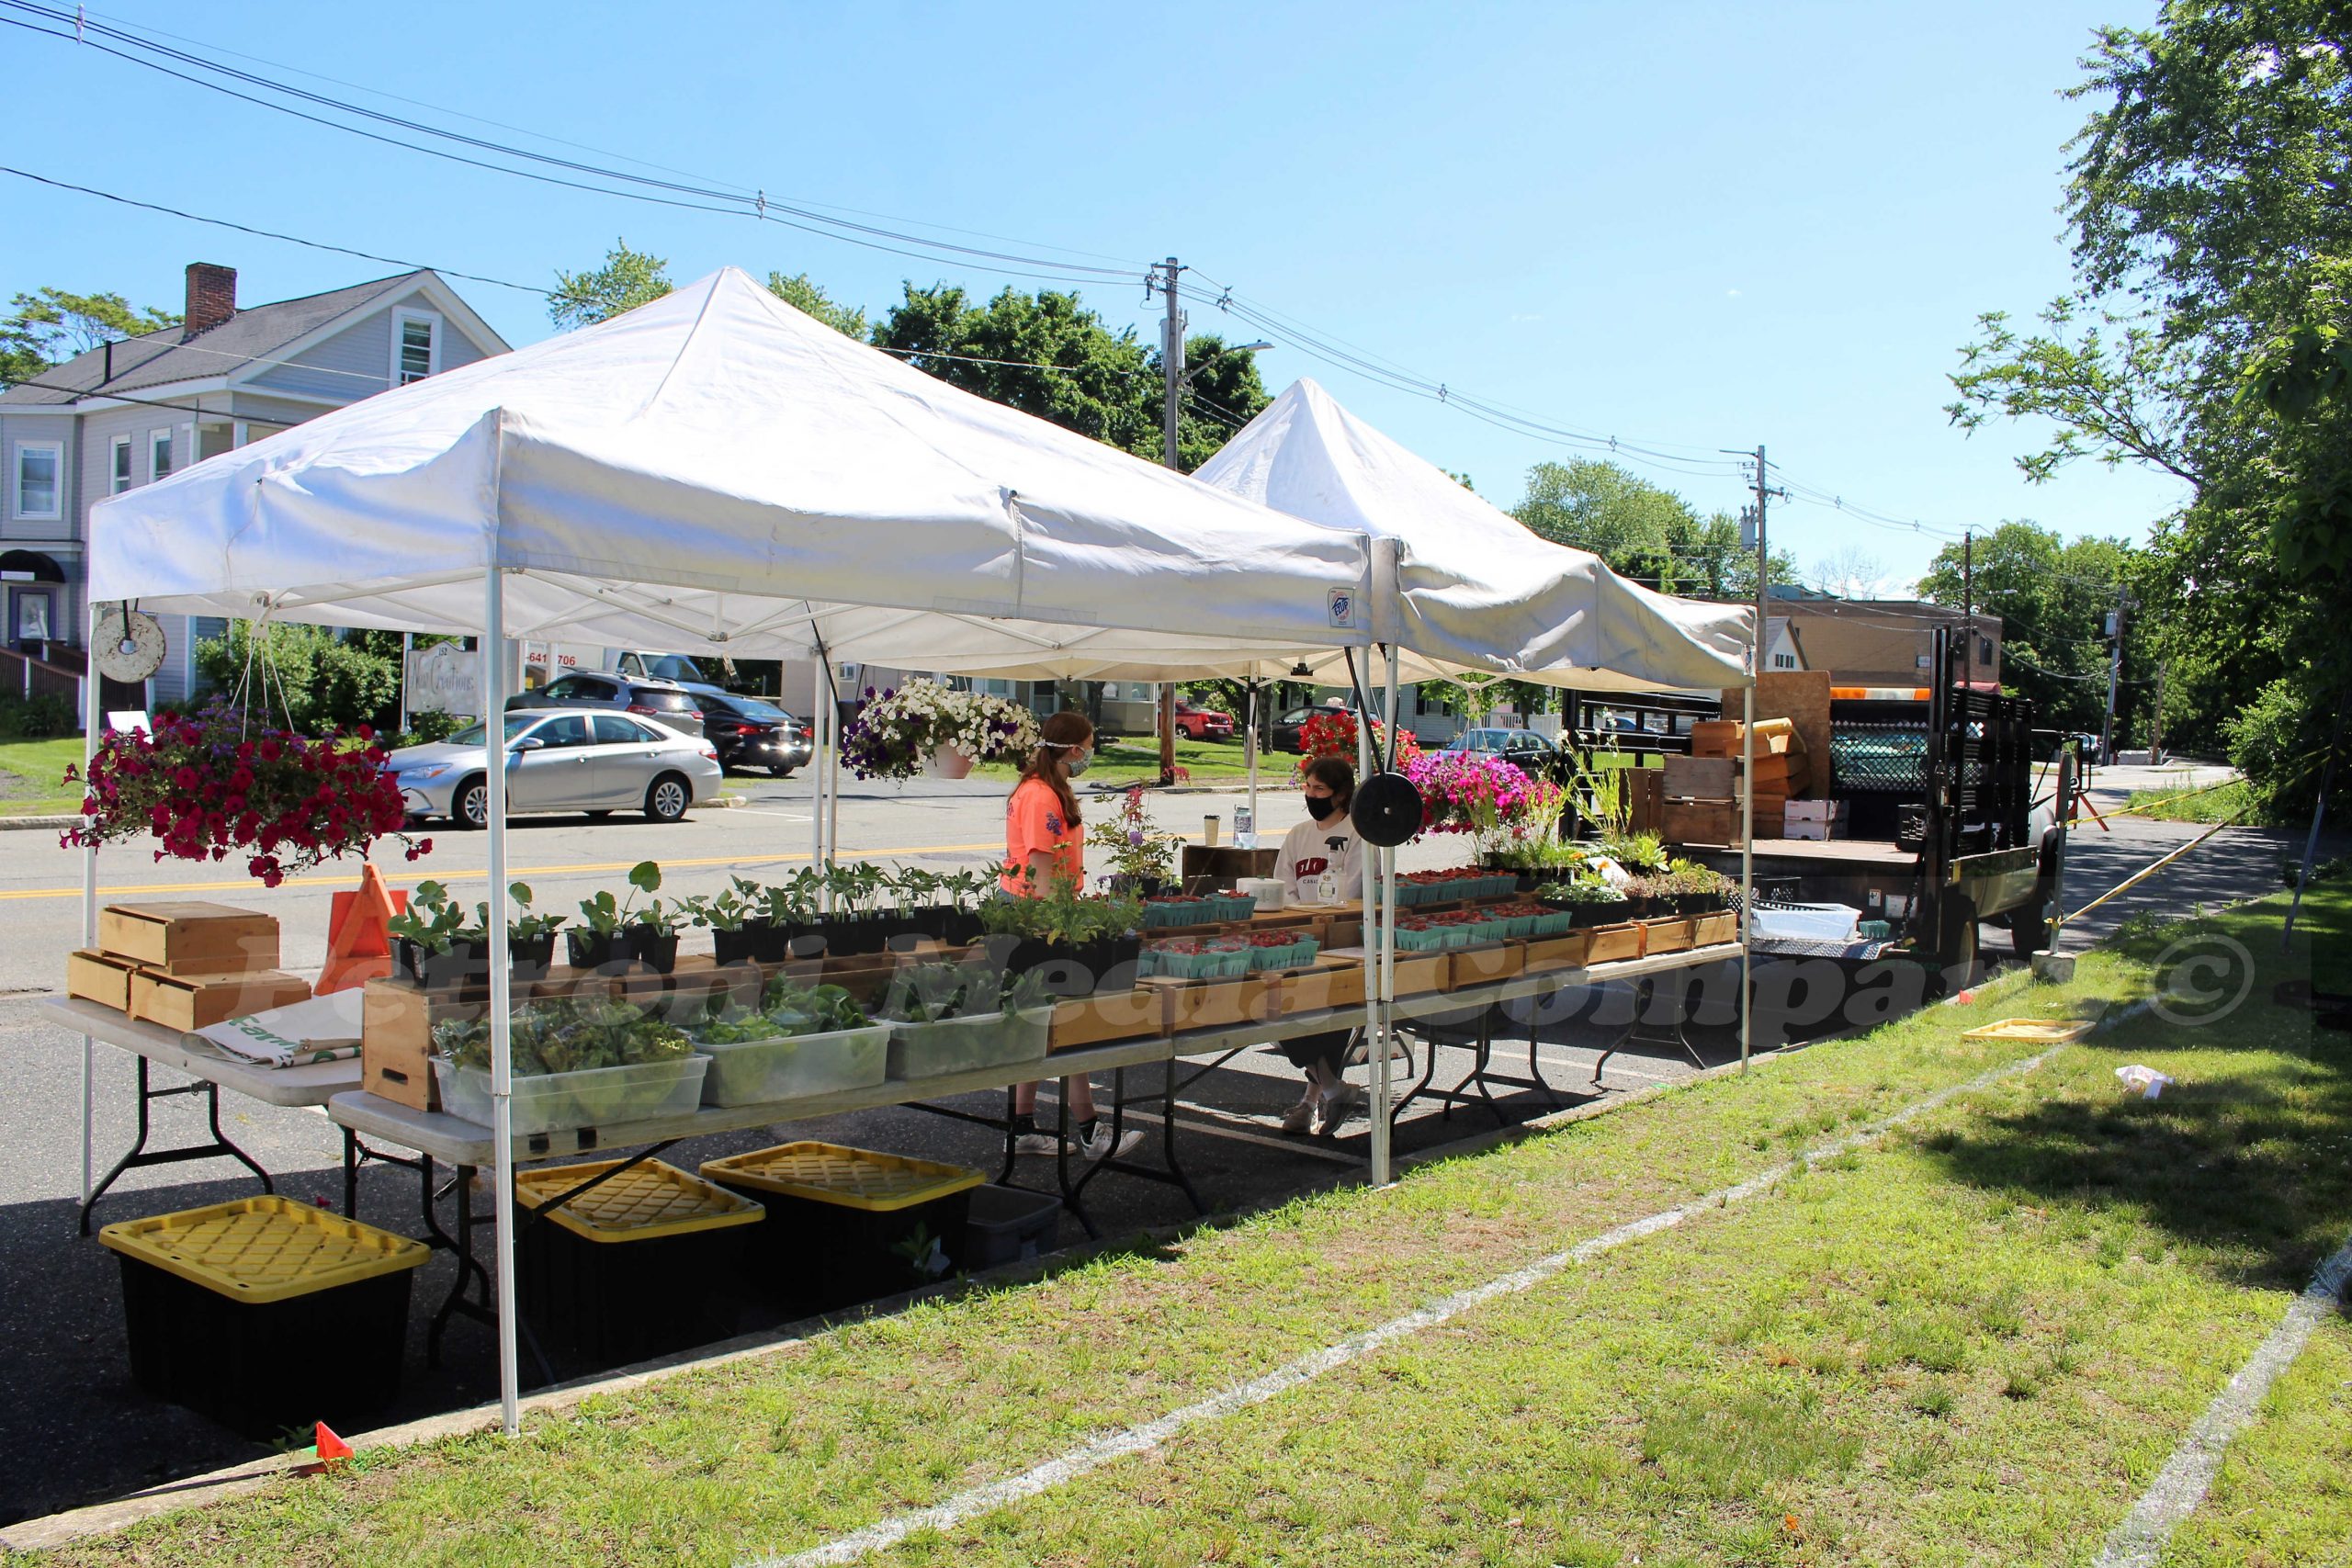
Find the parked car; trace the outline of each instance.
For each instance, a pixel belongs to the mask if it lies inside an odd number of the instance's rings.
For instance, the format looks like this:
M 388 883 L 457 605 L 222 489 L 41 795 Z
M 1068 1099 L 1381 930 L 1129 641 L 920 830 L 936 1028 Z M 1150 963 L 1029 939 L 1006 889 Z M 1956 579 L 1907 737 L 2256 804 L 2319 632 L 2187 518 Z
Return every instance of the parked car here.
M 1186 699 L 1180 697 L 1175 701 L 1172 721 L 1176 732 L 1194 740 L 1231 740 L 1236 733 L 1235 720 L 1229 713 L 1197 706 Z
M 623 679 L 675 684 L 698 697 L 722 697 L 729 695 L 725 687 L 713 681 L 695 660 L 684 655 L 644 653 L 631 650 L 620 654 L 614 670 Z
M 1549 763 L 1557 754 L 1557 748 L 1544 736 L 1525 728 L 1480 728 L 1462 730 L 1448 744 L 1445 750 L 1497 755 L 1517 765 L 1530 768 Z
M 1292 708 L 1280 715 L 1268 728 L 1264 741 L 1265 750 L 1270 752 L 1297 752 L 1303 750 L 1300 739 L 1300 729 L 1306 720 L 1319 714 L 1348 711 L 1337 698 L 1326 703 Z
M 702 700 L 673 681 L 600 672 L 574 671 L 559 677 L 538 692 L 519 694 L 506 702 L 508 710 L 568 706 L 616 709 L 650 717 L 691 737 L 703 735 Z
M 723 772 L 762 768 L 779 779 L 786 777 L 813 756 L 813 742 L 810 731 L 786 710 L 756 697 L 724 693 L 701 697 L 704 736 L 713 743 Z
M 676 821 L 691 807 L 717 797 L 723 775 L 712 742 L 626 713 L 559 708 L 510 711 L 502 716 L 509 814 L 582 811 L 597 818 L 620 809 L 639 809 L 656 822 Z M 489 820 L 485 727 L 477 723 L 440 742 L 395 750 L 386 760 L 384 771 L 397 781 L 412 817 L 448 817 L 459 828 L 482 828 Z

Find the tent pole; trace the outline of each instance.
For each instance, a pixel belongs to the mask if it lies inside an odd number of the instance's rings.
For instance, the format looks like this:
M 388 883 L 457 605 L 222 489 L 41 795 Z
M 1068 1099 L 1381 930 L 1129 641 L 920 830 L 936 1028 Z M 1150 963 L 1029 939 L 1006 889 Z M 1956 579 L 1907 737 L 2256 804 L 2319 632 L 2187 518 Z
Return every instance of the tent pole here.
M 85 742 L 84 773 L 85 780 L 98 747 L 102 705 L 102 682 L 96 662 L 98 634 L 98 612 L 96 599 L 85 602 L 85 669 L 82 695 Z M 95 1041 L 86 1033 L 82 1040 L 81 1086 L 82 1093 L 82 1203 L 88 1205 L 95 1179 L 94 1156 Z M 83 908 L 83 946 L 95 951 L 98 944 L 97 843 L 94 840 L 84 846 L 82 857 Z
M 481 648 L 485 740 L 491 764 L 486 770 L 488 802 L 487 872 L 492 911 L 489 969 L 489 1009 L 491 1028 L 495 1241 L 496 1325 L 503 1429 L 509 1438 L 519 1434 L 519 1380 L 513 1173 L 511 966 L 500 937 L 508 926 L 506 861 L 506 756 L 503 728 L 507 667 L 503 610 L 503 570 L 493 565 L 485 578 L 484 630 Z
M 1246 684 L 1246 729 L 1245 743 L 1248 786 L 1248 807 L 1252 831 L 1251 841 L 1244 848 L 1254 848 L 1258 833 L 1261 832 L 1259 820 L 1259 739 L 1257 702 L 1259 681 L 1253 674 Z
M 1375 1186 L 1385 1186 L 1391 1179 L 1391 1052 L 1394 1037 L 1395 876 L 1396 850 L 1385 846 L 1379 852 L 1377 887 L 1377 970 L 1371 1134 L 1372 1179 Z M 1387 649 L 1383 715 L 1389 728 L 1388 753 L 1394 755 L 1399 664 L 1398 649 L 1392 644 Z
M 1751 957 L 1755 805 L 1754 761 L 1755 676 L 1752 671 L 1749 682 L 1743 690 L 1743 815 L 1740 930 L 1742 941 L 1740 976 L 1740 1058 L 1742 1073 L 1747 1071 L 1751 1051 L 1752 1027 Z
M 828 701 L 826 685 L 821 673 L 810 698 L 813 749 L 808 769 L 811 784 L 811 863 L 821 869 L 826 857 L 825 783 L 825 761 L 828 753 L 831 705 Z

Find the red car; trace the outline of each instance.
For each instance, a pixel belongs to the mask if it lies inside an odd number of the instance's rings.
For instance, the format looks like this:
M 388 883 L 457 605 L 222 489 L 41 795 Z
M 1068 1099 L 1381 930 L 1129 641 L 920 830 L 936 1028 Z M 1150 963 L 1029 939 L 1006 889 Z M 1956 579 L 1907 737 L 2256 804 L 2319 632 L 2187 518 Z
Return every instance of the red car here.
M 1235 735 L 1235 722 L 1231 715 L 1219 711 L 1201 708 L 1180 696 L 1174 705 L 1173 724 L 1176 732 L 1194 740 L 1231 740 Z

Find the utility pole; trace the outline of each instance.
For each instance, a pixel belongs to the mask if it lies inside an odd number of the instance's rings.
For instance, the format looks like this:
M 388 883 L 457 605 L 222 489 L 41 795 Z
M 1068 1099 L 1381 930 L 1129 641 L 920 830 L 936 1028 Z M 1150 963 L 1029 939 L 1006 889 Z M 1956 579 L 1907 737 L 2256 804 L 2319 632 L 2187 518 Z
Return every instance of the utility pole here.
M 1180 307 L 1179 278 L 1183 268 L 1172 254 L 1153 270 L 1153 277 L 1164 299 L 1163 349 L 1163 462 L 1170 469 L 1181 471 L 1179 446 L 1181 402 L 1185 381 L 1185 321 Z M 1173 686 L 1163 682 L 1159 689 L 1157 720 L 1161 784 L 1166 787 L 1175 782 Z
M 2109 616 L 2108 632 L 2112 644 L 2109 682 L 2100 750 L 2101 761 L 2113 766 L 2116 748 L 2116 722 L 2126 615 L 2133 605 L 2125 589 L 2118 585 L 2116 609 Z

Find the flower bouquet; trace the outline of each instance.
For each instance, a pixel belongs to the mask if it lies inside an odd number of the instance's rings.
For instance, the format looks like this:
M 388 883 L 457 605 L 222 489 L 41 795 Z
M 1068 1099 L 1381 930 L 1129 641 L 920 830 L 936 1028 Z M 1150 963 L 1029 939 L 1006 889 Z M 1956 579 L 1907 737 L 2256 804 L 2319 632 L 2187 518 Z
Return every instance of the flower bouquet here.
M 905 780 L 925 772 L 946 777 L 964 777 L 977 762 L 1022 759 L 1040 742 L 1037 721 L 1027 709 L 1004 698 L 977 693 L 956 691 L 933 681 L 913 681 L 900 688 L 865 691 L 864 706 L 842 734 L 842 756 L 854 773 L 861 779 Z
M 346 852 L 365 856 L 379 837 L 401 836 L 412 861 L 431 851 L 430 840 L 410 840 L 399 833 L 407 818 L 401 790 L 382 769 L 385 755 L 368 727 L 318 739 L 257 724 L 241 708 L 217 702 L 193 715 L 161 714 L 152 730 L 105 733 L 85 776 L 70 767 L 64 779 L 85 785 L 82 823 L 61 836 L 64 847 L 82 847 L 153 835 L 162 842 L 153 858 L 220 862 L 233 849 L 248 852 L 247 870 L 268 887 Z

